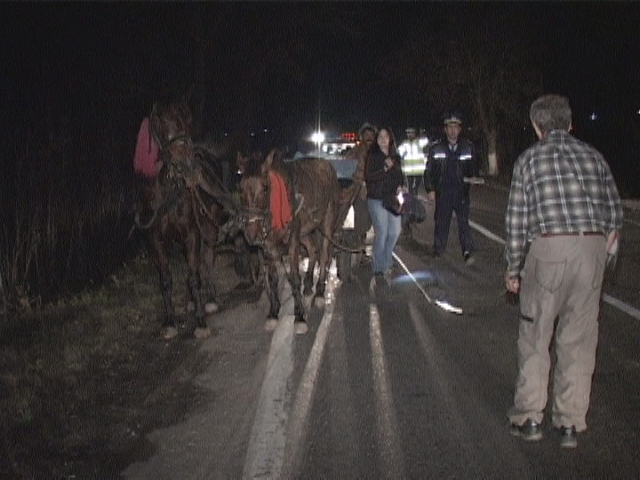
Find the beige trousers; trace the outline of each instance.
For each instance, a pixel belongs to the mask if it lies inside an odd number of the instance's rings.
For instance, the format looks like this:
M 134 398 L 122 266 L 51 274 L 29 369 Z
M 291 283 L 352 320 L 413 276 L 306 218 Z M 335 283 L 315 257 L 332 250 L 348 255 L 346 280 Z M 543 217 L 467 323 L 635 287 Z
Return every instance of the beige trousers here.
M 585 430 L 598 337 L 598 320 L 600 296 L 606 258 L 604 236 L 555 236 L 533 240 L 522 274 L 520 297 L 520 317 L 518 345 L 518 375 L 513 407 L 509 410 L 508 415 L 512 423 L 521 424 L 528 418 L 540 423 L 546 406 L 550 366 L 550 340 L 555 339 L 556 362 L 553 375 L 553 395 L 552 422 L 555 427 L 575 427 L 577 431 Z

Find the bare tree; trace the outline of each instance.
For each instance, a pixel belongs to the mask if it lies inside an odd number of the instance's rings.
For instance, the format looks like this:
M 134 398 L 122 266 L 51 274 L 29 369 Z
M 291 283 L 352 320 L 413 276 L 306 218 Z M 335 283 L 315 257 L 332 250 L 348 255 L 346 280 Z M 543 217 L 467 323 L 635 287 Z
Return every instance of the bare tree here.
M 389 78 L 416 92 L 419 99 L 435 113 L 451 108 L 461 109 L 468 119 L 467 124 L 475 128 L 486 143 L 488 175 L 497 175 L 505 162 L 498 155 L 500 141 L 506 142 L 506 137 L 521 133 L 528 125 L 528 103 L 543 89 L 536 47 L 531 38 L 527 38 L 525 32 L 533 30 L 517 27 L 521 24 L 512 15 L 492 13 L 477 17 L 475 23 L 461 25 L 459 20 L 452 16 L 425 35 L 419 35 L 386 67 Z

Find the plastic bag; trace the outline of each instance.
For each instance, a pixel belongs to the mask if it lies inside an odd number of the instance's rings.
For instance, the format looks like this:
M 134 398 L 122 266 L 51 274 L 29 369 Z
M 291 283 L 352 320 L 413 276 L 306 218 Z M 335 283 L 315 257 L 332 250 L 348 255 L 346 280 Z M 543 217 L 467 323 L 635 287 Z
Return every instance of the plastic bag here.
M 405 198 L 403 207 L 402 212 L 404 219 L 407 223 L 420 223 L 425 220 L 427 215 L 425 207 L 422 203 L 418 198 L 413 196 L 408 193 L 404 193 Z

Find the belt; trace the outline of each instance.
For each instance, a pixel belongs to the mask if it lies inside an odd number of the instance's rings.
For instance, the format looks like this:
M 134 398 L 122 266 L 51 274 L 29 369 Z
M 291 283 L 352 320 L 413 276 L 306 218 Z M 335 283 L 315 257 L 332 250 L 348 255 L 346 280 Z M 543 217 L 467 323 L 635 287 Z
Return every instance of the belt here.
M 599 231 L 587 231 L 585 232 L 577 232 L 555 233 L 545 233 L 541 234 L 542 239 L 543 238 L 555 237 L 566 236 L 605 236 L 603 232 Z

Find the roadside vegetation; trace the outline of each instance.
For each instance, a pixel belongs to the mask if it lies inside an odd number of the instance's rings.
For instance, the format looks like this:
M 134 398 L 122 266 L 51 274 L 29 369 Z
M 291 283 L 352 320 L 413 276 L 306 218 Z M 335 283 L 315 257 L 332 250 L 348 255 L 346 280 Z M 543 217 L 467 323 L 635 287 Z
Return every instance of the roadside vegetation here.
M 191 336 L 188 324 L 175 341 L 165 342 L 160 339 L 158 318 L 161 302 L 155 269 L 147 257 L 143 255 L 125 263 L 100 286 L 47 305 L 29 315 L 13 315 L 4 321 L 0 333 L 0 478 L 115 478 L 128 463 L 151 453 L 144 435 L 154 428 L 179 420 L 189 409 L 197 408 L 198 393 L 189 385 L 171 381 L 171 373 L 179 366 L 190 371 L 198 368 L 197 341 Z M 177 312 L 184 313 L 186 290 L 183 282 L 176 282 Z M 176 280 L 184 279 L 183 261 L 175 261 Z

